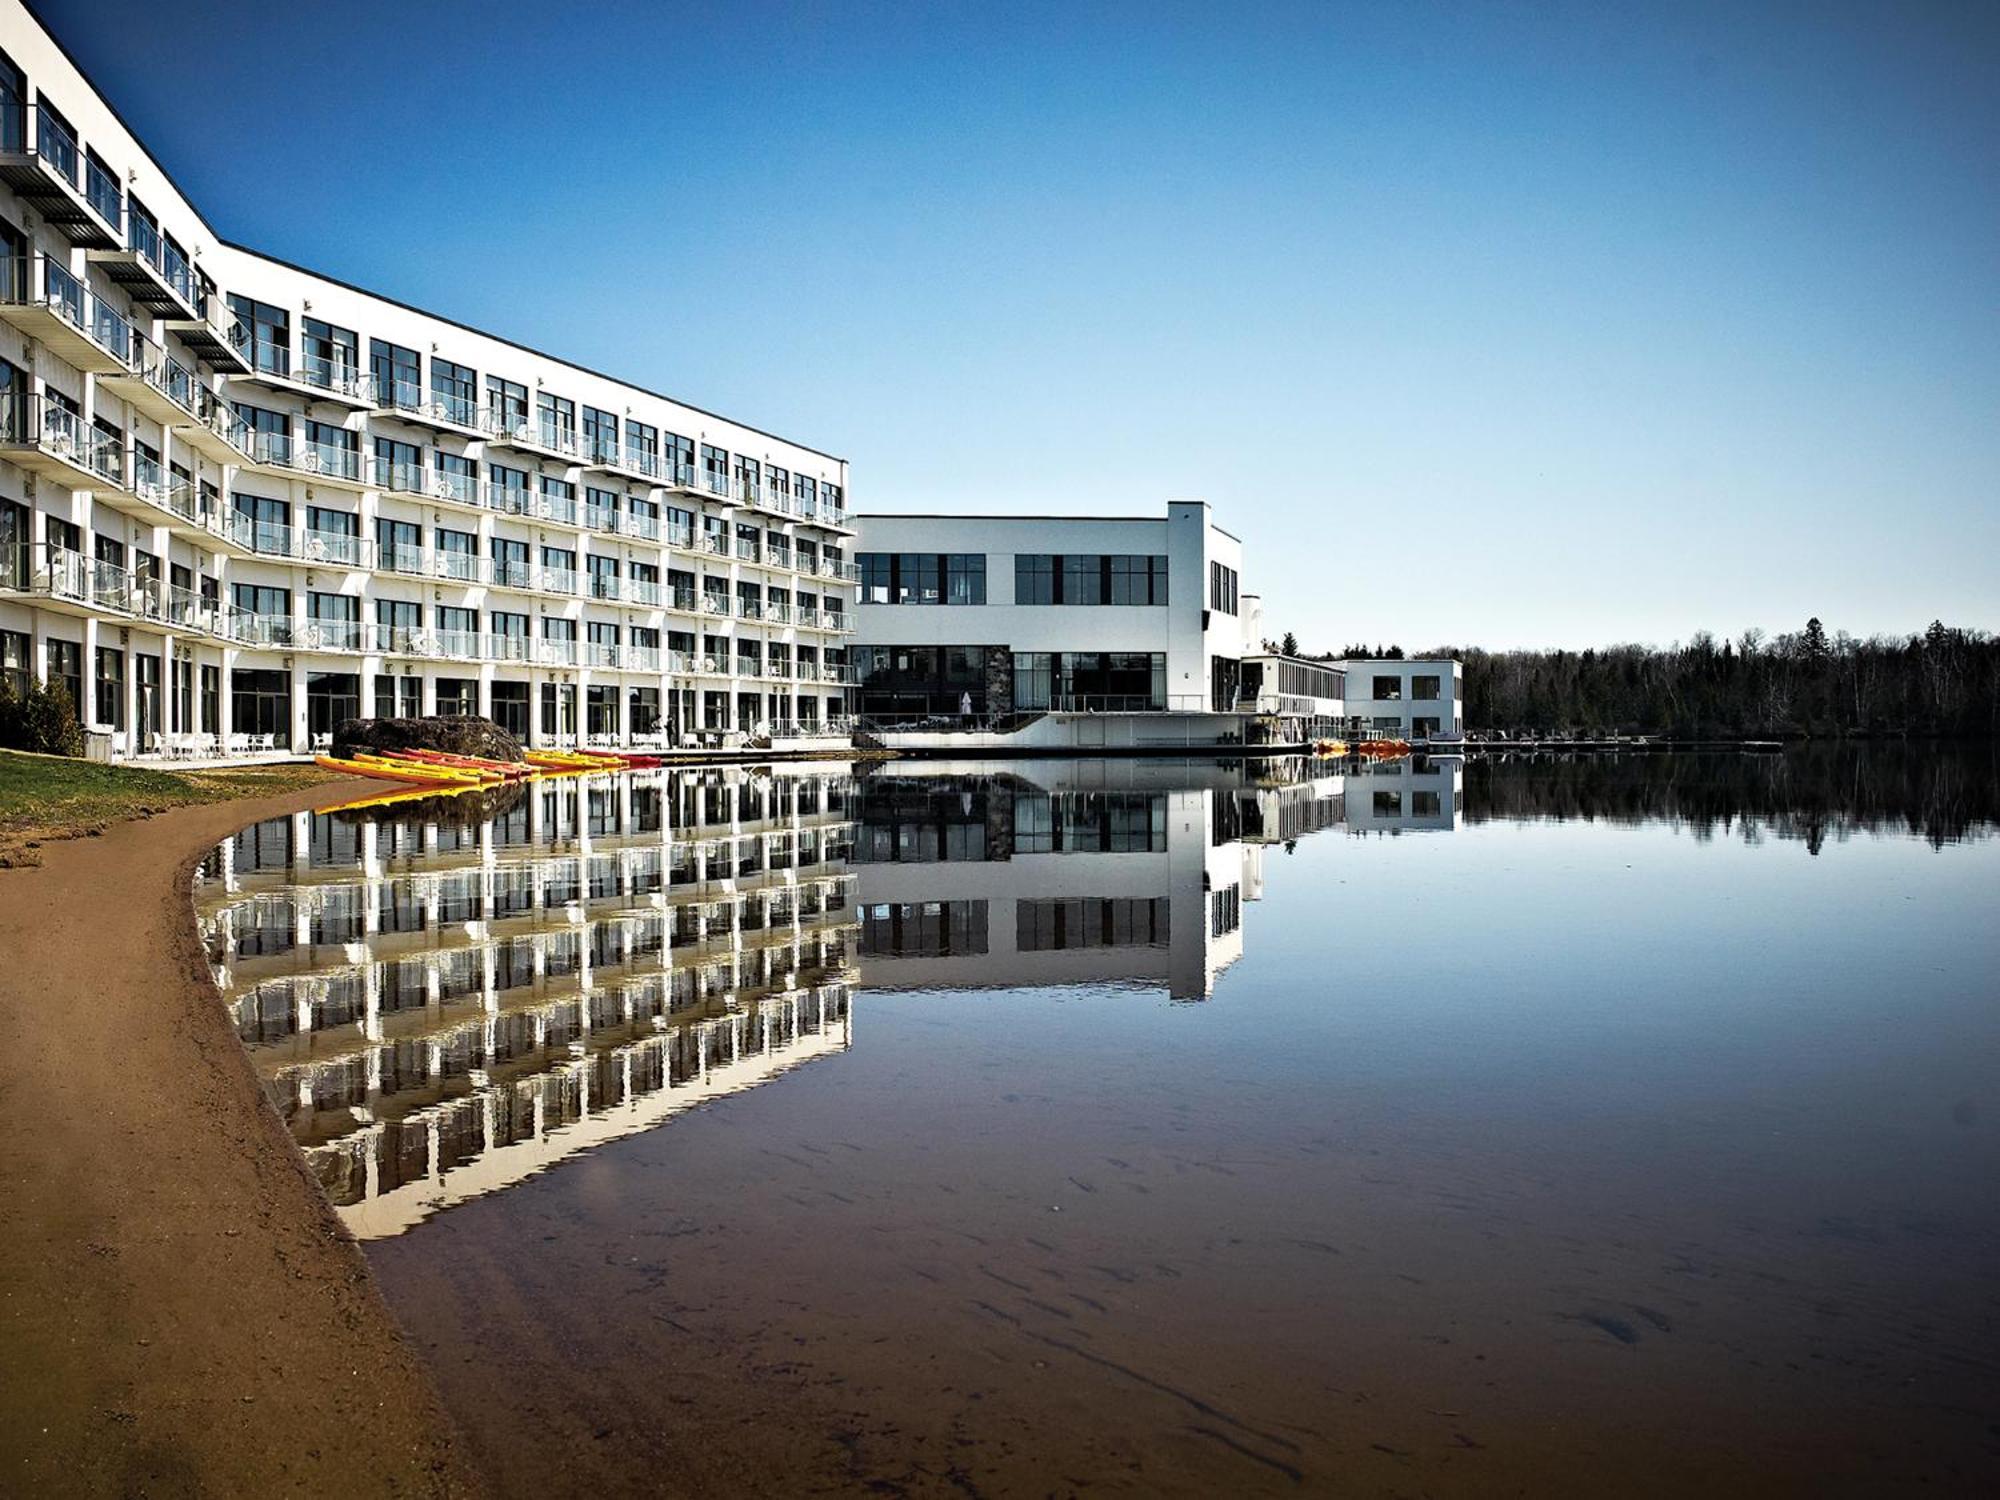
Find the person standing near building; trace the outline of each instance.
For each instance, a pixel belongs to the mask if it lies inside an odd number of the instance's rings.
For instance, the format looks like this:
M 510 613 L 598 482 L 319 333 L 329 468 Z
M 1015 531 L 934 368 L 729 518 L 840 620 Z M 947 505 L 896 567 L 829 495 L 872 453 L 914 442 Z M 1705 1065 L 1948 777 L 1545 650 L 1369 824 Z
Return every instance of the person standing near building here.
M 969 690 L 962 693 L 960 707 L 961 722 L 964 727 L 970 727 L 973 715 L 973 702 Z

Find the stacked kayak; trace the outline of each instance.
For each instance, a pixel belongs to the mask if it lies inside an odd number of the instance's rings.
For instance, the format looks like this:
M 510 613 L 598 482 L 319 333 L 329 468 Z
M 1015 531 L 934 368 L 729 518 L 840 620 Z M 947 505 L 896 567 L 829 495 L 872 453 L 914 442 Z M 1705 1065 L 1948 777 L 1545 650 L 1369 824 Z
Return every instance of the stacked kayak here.
M 412 749 L 399 752 L 402 758 L 451 769 L 471 771 L 496 776 L 504 780 L 524 778 L 533 774 L 536 768 L 526 763 L 507 762 L 484 757 L 459 755 L 429 749 Z
M 325 755 L 315 757 L 316 763 L 328 769 L 350 774 L 400 782 L 452 786 L 477 786 L 499 782 L 502 778 L 499 774 L 464 768 L 432 764 L 400 756 L 386 756 L 358 752 L 346 759 Z
M 627 762 L 620 756 L 596 753 L 531 750 L 523 753 L 530 766 L 546 769 L 565 770 L 613 770 L 625 768 Z

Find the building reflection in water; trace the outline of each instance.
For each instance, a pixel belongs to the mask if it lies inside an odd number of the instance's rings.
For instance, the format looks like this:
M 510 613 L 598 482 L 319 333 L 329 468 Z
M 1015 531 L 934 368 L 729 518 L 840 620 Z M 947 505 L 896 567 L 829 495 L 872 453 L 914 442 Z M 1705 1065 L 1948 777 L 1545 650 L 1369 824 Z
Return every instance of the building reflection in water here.
M 860 782 L 855 843 L 864 981 L 876 988 L 1006 987 L 1123 982 L 1163 987 L 1175 999 L 1206 999 L 1220 974 L 1243 953 L 1243 904 L 1261 895 L 1264 847 L 1332 829 L 1381 834 L 1454 829 L 1462 813 L 1462 761 L 1417 758 L 1356 767 L 1294 758 L 1259 762 L 1152 760 L 901 762 L 876 770 Z
M 1243 949 L 1243 904 L 1261 894 L 1263 847 L 1330 829 L 1383 833 L 1455 827 L 1460 805 L 1457 762 L 1406 762 L 1346 773 L 1303 760 L 1254 762 L 1136 761 L 892 764 L 856 776 L 844 762 L 543 780 L 473 807 L 444 798 L 401 809 L 293 815 L 252 825 L 214 851 L 198 872 L 196 907 L 218 984 L 261 1079 L 349 1228 L 362 1239 L 399 1233 L 440 1209 L 511 1185 L 576 1153 L 655 1126 L 701 1101 L 749 1087 L 851 1044 L 855 987 L 950 988 L 1120 982 L 1160 986 L 1175 998 L 1204 998 Z
M 851 1042 L 854 916 L 849 767 L 808 764 L 779 768 L 647 772 L 531 783 L 505 808 L 454 821 L 451 802 L 424 803 L 426 815 L 306 814 L 254 824 L 214 851 L 198 874 L 196 907 L 218 983 L 261 1078 L 348 1226 L 363 1239 L 401 1232 L 440 1208 L 505 1187 L 574 1153 L 650 1127 L 701 1101 L 757 1084 Z

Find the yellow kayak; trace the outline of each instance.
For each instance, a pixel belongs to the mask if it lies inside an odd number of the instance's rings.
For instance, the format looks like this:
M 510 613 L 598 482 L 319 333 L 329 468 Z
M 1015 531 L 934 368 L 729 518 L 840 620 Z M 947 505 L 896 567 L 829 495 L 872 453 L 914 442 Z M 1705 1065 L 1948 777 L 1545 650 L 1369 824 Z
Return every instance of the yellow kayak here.
M 419 761 L 359 752 L 353 757 L 356 762 L 393 772 L 403 779 L 448 784 L 475 785 L 500 778 L 473 771 L 442 767 Z
M 476 783 L 435 777 L 414 766 L 401 767 L 374 757 L 349 759 L 336 758 L 330 755 L 317 755 L 314 762 L 325 768 L 345 774 L 406 783 L 471 785 Z
M 623 761 L 615 757 L 598 756 L 574 752 L 533 750 L 524 752 L 524 758 L 532 765 L 556 769 L 615 769 L 623 767 Z

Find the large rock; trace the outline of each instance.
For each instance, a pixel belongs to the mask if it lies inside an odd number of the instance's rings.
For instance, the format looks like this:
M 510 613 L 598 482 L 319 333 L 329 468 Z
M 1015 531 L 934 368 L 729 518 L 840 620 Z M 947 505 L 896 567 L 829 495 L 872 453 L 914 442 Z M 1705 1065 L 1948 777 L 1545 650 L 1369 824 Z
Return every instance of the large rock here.
M 471 716 L 407 718 L 352 719 L 341 722 L 334 732 L 333 754 L 343 758 L 358 750 L 383 755 L 414 748 L 514 762 L 523 760 L 522 746 L 513 736 L 488 719 Z

